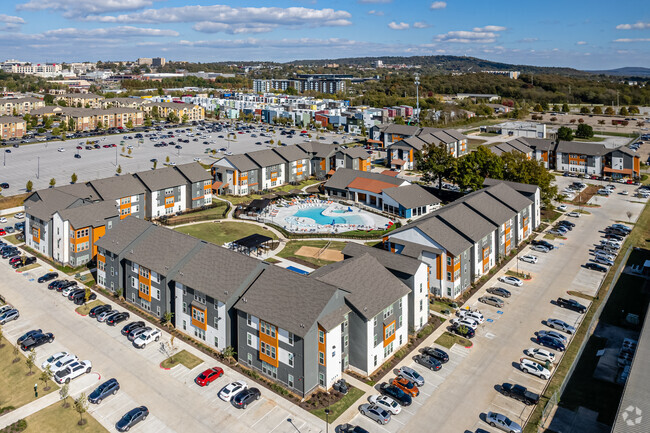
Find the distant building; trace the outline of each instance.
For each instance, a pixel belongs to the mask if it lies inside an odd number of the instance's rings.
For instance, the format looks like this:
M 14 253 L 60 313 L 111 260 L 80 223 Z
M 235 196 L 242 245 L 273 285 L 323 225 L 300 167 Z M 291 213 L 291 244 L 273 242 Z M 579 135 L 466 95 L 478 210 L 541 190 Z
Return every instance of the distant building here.
M 21 116 L 29 113 L 35 109 L 44 107 L 45 105 L 44 100 L 30 97 L 24 97 L 22 98 L 6 98 L 0 99 L 0 116 L 10 116 L 14 115 Z
M 0 139 L 4 140 L 12 138 L 21 138 L 24 134 L 26 130 L 26 123 L 24 119 L 20 117 L 6 116 L 0 116 Z
M 491 71 L 482 71 L 480 72 L 495 75 L 502 75 L 512 79 L 518 79 L 520 72 L 518 71 L 499 71 L 493 70 Z
M 147 65 L 145 66 L 160 67 L 165 66 L 166 62 L 166 58 L 138 58 L 137 63 L 140 66 Z
M 532 122 L 511 121 L 484 127 L 480 129 L 490 132 L 516 137 L 537 138 L 543 139 L 547 138 L 547 134 L 546 125 L 544 124 Z

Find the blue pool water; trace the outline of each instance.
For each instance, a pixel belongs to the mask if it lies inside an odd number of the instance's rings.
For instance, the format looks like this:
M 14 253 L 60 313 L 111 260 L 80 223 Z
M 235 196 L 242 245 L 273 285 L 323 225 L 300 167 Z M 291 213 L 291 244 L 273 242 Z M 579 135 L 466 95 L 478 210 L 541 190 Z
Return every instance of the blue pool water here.
M 294 217 L 311 218 L 319 225 L 330 225 L 334 220 L 334 224 L 352 224 L 359 225 L 364 224 L 363 218 L 358 215 L 350 215 L 333 217 L 323 215 L 322 213 L 325 208 L 314 207 L 314 208 L 301 209 L 295 212 Z
M 285 269 L 287 269 L 302 275 L 307 275 L 310 273 L 308 272 L 293 266 L 290 266 Z

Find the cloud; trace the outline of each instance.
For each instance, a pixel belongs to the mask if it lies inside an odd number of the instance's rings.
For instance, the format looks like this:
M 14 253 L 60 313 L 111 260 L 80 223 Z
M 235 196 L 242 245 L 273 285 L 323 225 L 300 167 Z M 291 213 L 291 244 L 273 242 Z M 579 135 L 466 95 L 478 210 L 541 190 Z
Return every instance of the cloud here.
M 622 30 L 641 29 L 650 29 L 650 22 L 636 22 L 638 23 L 630 24 L 620 24 L 616 26 L 616 29 Z
M 615 42 L 625 43 L 644 42 L 650 42 L 650 38 L 620 38 L 622 39 L 617 39 L 613 41 Z
M 384 12 L 382 11 L 375 10 L 371 10 L 367 12 L 369 15 L 382 16 L 384 15 Z
M 418 22 L 414 22 L 413 24 L 413 28 L 422 29 L 428 28 L 431 26 L 427 23 L 422 21 Z
M 447 3 L 443 1 L 436 1 L 431 4 L 430 9 L 434 10 L 445 9 L 447 5 Z
M 489 26 L 481 27 L 476 27 L 472 30 L 475 32 L 498 32 L 505 31 L 506 27 L 501 26 L 487 25 Z
M 84 19 L 91 21 L 118 23 L 145 23 L 149 24 L 172 23 L 195 23 L 194 29 L 201 32 L 210 33 L 222 32 L 231 34 L 244 33 L 256 33 L 267 32 L 279 27 L 300 28 L 298 27 L 345 26 L 351 25 L 351 15 L 348 11 L 329 9 L 315 9 L 300 7 L 281 8 L 277 7 L 253 7 L 235 8 L 225 5 L 199 6 L 200 5 L 154 9 L 149 9 L 139 12 L 114 16 L 100 15 L 89 15 Z
M 260 48 L 264 49 L 271 48 L 292 48 L 315 47 L 340 48 L 352 48 L 356 46 L 366 44 L 363 42 L 337 38 L 322 39 L 306 38 L 272 40 L 252 38 L 232 40 L 228 39 L 206 40 L 191 41 L 185 40 L 180 40 L 179 45 L 187 47 L 218 48 Z
M 452 31 L 435 36 L 435 40 L 442 42 L 459 43 L 494 43 L 500 34 L 496 33 L 507 29 L 505 27 L 497 26 L 487 26 L 483 27 L 477 27 L 470 31 Z
M 576 42 L 576 45 L 587 45 L 587 42 L 585 41 L 580 41 Z
M 13 24 L 25 24 L 25 22 L 23 18 L 16 16 L 11 16 L 3 14 L 0 14 L 0 23 Z
M 410 28 L 410 24 L 404 22 L 396 23 L 395 21 L 388 23 L 388 27 L 393 30 L 405 30 Z
M 180 35 L 177 31 L 149 28 L 141 28 L 129 26 L 117 26 L 119 27 L 88 29 L 65 28 L 46 31 L 42 34 L 46 37 L 51 38 L 89 39 L 97 38 L 142 37 L 175 37 Z
M 64 16 L 71 18 L 83 17 L 90 14 L 98 14 L 110 12 L 129 11 L 141 9 L 152 5 L 156 1 L 163 1 L 161 0 L 31 0 L 26 3 L 18 4 L 16 10 L 27 10 L 31 11 L 44 10 L 48 9 L 63 12 Z

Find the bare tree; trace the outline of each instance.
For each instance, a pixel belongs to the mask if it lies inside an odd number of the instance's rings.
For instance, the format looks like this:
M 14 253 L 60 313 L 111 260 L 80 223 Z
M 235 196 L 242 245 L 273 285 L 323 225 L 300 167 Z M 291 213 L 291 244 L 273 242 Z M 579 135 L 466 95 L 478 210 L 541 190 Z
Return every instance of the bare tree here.
M 44 390 L 45 391 L 47 391 L 51 388 L 48 384 L 49 380 L 52 378 L 53 374 L 49 365 L 47 365 L 39 377 L 39 380 L 43 382 Z
M 26 364 L 29 370 L 28 376 L 31 376 L 33 373 L 33 368 L 35 365 L 36 353 L 34 349 L 31 349 L 25 361 Z
M 63 407 L 66 408 L 69 406 L 67 399 L 69 396 L 69 384 L 67 383 L 60 388 L 59 392 L 60 398 L 63 402 Z
M 78 398 L 74 400 L 74 408 L 76 412 L 80 414 L 80 419 L 77 425 L 83 425 L 88 421 L 83 418 L 83 414 L 87 411 L 88 407 L 88 402 L 85 393 L 82 393 Z

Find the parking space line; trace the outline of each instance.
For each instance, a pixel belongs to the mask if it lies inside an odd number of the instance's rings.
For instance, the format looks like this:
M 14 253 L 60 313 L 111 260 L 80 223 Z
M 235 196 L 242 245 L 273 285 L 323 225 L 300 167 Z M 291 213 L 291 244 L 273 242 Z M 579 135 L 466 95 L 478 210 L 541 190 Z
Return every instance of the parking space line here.
M 246 411 L 244 410 L 241 411 L 243 412 L 236 417 L 238 419 L 242 417 L 242 416 L 246 414 Z M 253 404 L 253 405 L 250 406 L 251 408 L 258 404 L 261 400 L 260 398 L 260 400 L 256 400 Z M 230 403 L 231 405 L 233 404 L 231 403 Z
M 252 428 L 265 418 L 269 416 L 278 406 L 275 406 L 268 412 L 254 423 L 251 427 Z

